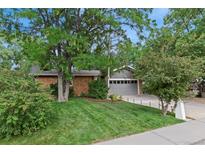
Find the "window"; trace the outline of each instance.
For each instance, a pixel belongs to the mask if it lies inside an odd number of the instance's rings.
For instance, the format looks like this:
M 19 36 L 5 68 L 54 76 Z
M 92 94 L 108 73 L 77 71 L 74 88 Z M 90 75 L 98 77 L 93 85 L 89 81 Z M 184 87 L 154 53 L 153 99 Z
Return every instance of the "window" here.
M 109 83 L 112 84 L 137 84 L 138 83 L 137 80 L 109 80 Z

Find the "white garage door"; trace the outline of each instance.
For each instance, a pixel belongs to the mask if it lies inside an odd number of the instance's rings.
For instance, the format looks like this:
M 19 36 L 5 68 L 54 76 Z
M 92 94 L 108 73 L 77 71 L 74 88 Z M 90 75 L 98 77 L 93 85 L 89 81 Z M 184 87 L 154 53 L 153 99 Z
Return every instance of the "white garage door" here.
M 109 89 L 109 93 L 112 94 L 123 96 L 128 95 L 136 95 L 137 93 L 137 80 L 110 80 L 109 83 L 110 87 Z

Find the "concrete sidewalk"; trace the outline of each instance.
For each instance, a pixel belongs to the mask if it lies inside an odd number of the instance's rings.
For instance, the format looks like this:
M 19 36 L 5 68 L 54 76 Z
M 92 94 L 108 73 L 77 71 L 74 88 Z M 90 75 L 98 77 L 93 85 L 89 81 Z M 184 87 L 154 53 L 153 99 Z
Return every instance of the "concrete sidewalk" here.
M 171 126 L 162 128 L 147 132 L 139 134 L 129 136 L 115 139 L 113 140 L 98 143 L 96 144 L 103 145 L 180 145 L 201 144 L 205 144 L 205 117 L 204 119 L 194 120 Z

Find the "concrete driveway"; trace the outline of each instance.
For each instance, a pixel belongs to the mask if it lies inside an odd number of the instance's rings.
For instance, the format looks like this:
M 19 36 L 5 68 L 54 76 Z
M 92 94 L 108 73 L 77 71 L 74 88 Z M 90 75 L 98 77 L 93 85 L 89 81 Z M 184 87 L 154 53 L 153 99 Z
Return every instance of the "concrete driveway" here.
M 197 119 L 205 118 L 205 98 L 187 98 L 183 100 L 185 104 L 185 110 L 186 116 L 190 118 Z M 133 103 L 139 104 L 156 108 L 160 108 L 160 104 L 158 98 L 156 96 L 148 95 L 143 95 L 141 96 L 123 96 L 123 100 Z M 171 108 L 168 109 L 171 110 Z
M 200 103 L 196 102 L 192 102 L 188 101 L 186 102 L 185 100 L 185 112 L 187 117 L 190 117 L 196 119 L 204 118 L 205 116 L 205 104 Z

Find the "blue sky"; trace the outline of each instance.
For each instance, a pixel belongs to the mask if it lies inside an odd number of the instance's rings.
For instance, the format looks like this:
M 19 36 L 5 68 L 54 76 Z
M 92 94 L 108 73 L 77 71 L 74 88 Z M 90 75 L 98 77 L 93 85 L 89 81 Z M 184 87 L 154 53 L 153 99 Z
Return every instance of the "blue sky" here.
M 155 8 L 150 16 L 151 18 L 156 20 L 159 28 L 160 27 L 163 25 L 163 20 L 164 16 L 166 16 L 168 12 L 168 8 L 156 8 L 156 10 Z
M 150 13 L 150 18 L 154 20 L 156 20 L 158 28 L 159 26 L 159 29 L 162 25 L 163 27 L 163 19 L 167 14 L 169 9 L 167 8 L 154 8 L 151 14 Z M 128 27 L 124 26 L 123 27 L 127 32 L 128 38 L 129 36 L 132 42 L 136 42 L 138 39 L 136 33 Z M 27 22 L 24 18 L 23 21 L 23 23 L 26 24 L 28 24 L 28 20 Z M 8 10 L 9 12 L 9 9 Z
M 156 20 L 157 24 L 157 25 L 159 28 L 163 26 L 163 18 L 166 16 L 168 12 L 168 8 L 155 8 L 154 10 L 153 8 L 152 14 L 150 16 L 151 19 Z M 127 34 L 131 39 L 134 43 L 135 41 L 136 43 L 137 39 L 136 33 L 131 30 L 127 28 L 124 28 L 127 30 Z

